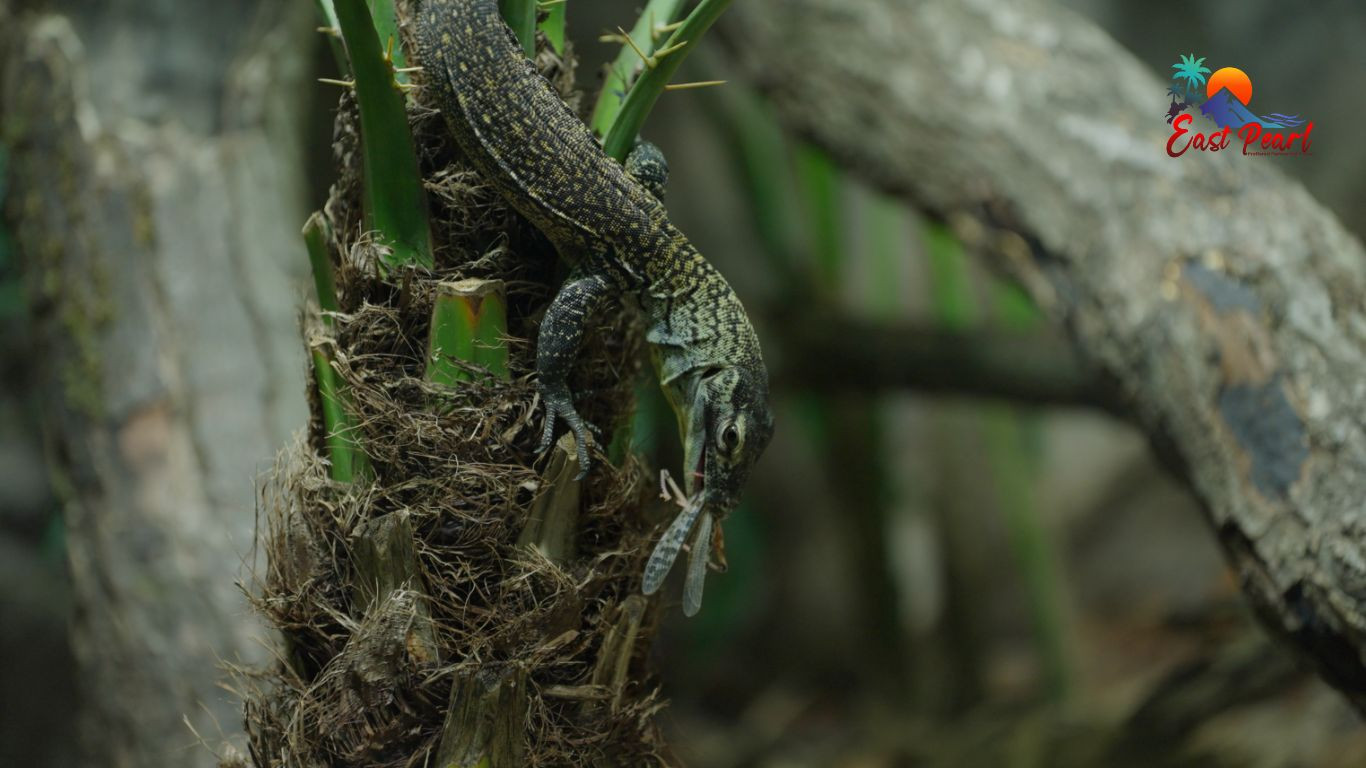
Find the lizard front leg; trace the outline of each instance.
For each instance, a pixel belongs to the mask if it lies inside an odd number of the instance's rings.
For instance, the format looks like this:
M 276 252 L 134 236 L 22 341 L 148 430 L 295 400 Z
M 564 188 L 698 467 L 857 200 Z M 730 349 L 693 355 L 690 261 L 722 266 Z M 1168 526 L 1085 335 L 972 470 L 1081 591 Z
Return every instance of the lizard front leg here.
M 540 326 L 537 344 L 537 363 L 538 385 L 546 411 L 544 428 L 538 454 L 551 447 L 556 419 L 562 418 L 575 436 L 580 472 L 576 479 L 582 479 L 589 470 L 588 438 L 591 427 L 575 410 L 567 380 L 583 341 L 587 319 L 616 288 L 608 275 L 589 261 L 575 268 L 552 302 Z

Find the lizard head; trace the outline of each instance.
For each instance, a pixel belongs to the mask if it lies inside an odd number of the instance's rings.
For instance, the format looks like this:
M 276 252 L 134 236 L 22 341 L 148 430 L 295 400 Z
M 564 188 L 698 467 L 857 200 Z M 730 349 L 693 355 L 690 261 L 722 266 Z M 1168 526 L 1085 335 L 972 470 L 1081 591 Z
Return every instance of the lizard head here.
M 688 377 L 678 381 L 680 388 L 665 386 L 679 418 L 684 437 L 686 504 L 657 544 L 647 564 L 641 590 L 648 596 L 658 591 L 696 522 L 684 591 L 684 615 L 693 616 L 700 608 L 710 549 L 720 549 L 719 523 L 735 508 L 752 467 L 768 445 L 774 430 L 766 377 L 762 367 L 755 370 L 739 366 L 716 366 L 705 369 L 697 378 Z
M 704 509 L 720 521 L 735 507 L 752 468 L 768 445 L 774 430 L 766 377 L 739 366 L 727 366 L 709 369 L 700 380 L 684 426 L 685 490 L 690 497 L 701 489 Z

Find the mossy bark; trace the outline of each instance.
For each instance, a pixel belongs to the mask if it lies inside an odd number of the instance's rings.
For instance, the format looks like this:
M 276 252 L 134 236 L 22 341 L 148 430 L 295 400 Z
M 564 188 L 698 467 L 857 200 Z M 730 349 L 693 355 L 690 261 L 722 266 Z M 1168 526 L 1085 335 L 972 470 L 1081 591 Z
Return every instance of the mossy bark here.
M 31 319 L 34 370 L 64 522 L 74 608 L 70 629 L 83 708 L 66 726 L 91 763 L 105 766 L 212 765 L 218 761 L 210 749 L 197 749 L 187 723 L 223 755 L 223 740 L 241 742 L 240 704 L 220 686 L 222 664 L 257 660 L 260 631 L 235 585 L 254 534 L 252 478 L 304 416 L 302 371 L 297 354 L 292 262 L 305 198 L 301 132 L 309 102 L 294 98 L 306 76 L 312 37 L 309 9 L 254 3 L 218 7 L 172 2 L 46 3 L 67 13 L 0 18 L 0 138 L 9 157 L 3 226 L 13 234 Z
M 784 125 L 839 158 L 850 171 L 945 222 L 966 247 L 1023 286 L 1044 313 L 1071 331 L 1083 364 L 1093 367 L 1124 395 L 1119 408 L 1147 434 L 1161 457 L 1188 482 L 1247 594 L 1268 628 L 1296 649 L 1359 710 L 1366 713 L 1366 553 L 1360 499 L 1366 498 L 1366 430 L 1360 361 L 1366 360 L 1366 248 L 1268 158 L 1189 153 L 1176 160 L 1161 154 L 1171 129 L 1151 114 L 1149 96 L 1166 88 L 1151 70 L 1081 16 L 1045 3 L 874 2 L 761 0 L 738 5 L 727 21 L 736 64 L 762 89 Z M 1012 87 L 974 99 L 937 74 L 960 67 L 965 45 L 980 53 L 984 72 L 1028 72 L 1029 87 Z M 1105 67 L 1108 77 L 1078 84 L 1072 73 Z M 1018 16 L 1012 24 L 997 23 L 1007 8 Z M 1043 134 L 1020 126 L 1047 126 Z

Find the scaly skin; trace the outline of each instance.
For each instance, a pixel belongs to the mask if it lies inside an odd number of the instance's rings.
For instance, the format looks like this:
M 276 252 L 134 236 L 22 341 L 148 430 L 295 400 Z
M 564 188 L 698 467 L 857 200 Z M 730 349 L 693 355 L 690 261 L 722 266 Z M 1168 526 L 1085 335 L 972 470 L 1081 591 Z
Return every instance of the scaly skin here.
M 566 380 L 583 338 L 586 317 L 606 296 L 616 293 L 636 296 L 643 310 L 658 378 L 676 413 L 685 441 L 685 490 L 697 500 L 670 527 L 648 563 L 643 587 L 648 595 L 658 589 L 699 515 L 708 515 L 703 533 L 733 509 L 752 465 L 767 446 L 773 430 L 766 370 L 750 319 L 730 286 L 669 220 L 661 202 L 605 154 L 586 127 L 528 61 L 500 17 L 497 0 L 421 0 L 414 25 L 423 69 L 424 97 L 438 105 L 465 155 L 517 211 L 539 228 L 576 267 L 542 321 L 537 347 L 538 381 L 548 411 L 542 449 L 549 446 L 556 417 L 564 419 L 576 435 L 581 465 L 587 472 L 588 427 L 574 410 Z M 700 605 L 703 568 L 690 567 L 684 612 L 695 613 Z M 708 542 L 697 541 L 692 556 L 707 558 Z M 658 159 L 627 164 L 657 172 Z

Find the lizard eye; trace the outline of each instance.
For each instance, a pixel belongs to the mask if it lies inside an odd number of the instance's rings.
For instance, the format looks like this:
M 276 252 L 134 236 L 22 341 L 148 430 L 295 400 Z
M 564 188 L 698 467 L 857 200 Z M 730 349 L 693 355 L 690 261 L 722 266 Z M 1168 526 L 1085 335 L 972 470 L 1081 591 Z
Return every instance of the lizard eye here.
M 735 424 L 731 422 L 722 432 L 720 436 L 721 447 L 728 452 L 733 452 L 738 446 L 740 437 L 739 432 Z

